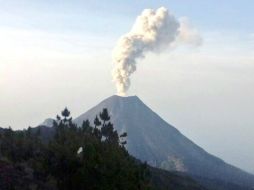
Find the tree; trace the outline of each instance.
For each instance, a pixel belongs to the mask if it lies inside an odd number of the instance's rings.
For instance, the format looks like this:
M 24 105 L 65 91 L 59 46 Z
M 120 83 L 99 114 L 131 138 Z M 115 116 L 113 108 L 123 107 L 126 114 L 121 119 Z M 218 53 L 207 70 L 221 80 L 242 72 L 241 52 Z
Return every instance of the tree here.
M 56 117 L 57 121 L 60 121 L 61 119 L 61 118 L 58 114 Z
M 114 129 L 113 130 L 113 125 L 110 121 L 108 124 L 104 124 L 101 129 L 102 134 L 106 139 L 107 141 L 110 137 L 111 135 L 112 137 Z
M 101 132 L 97 127 L 101 125 L 101 121 L 98 119 L 97 114 L 94 120 L 94 124 L 95 126 L 93 130 L 93 133 L 97 139 L 98 138 L 100 141 L 102 136 L 101 133 Z
M 103 126 L 104 126 L 106 122 L 110 120 L 110 115 L 109 117 L 108 110 L 105 108 L 103 108 L 103 110 L 100 114 L 100 118 L 103 122 Z
M 123 146 L 127 144 L 126 137 L 127 137 L 127 133 L 125 132 L 121 134 L 120 137 L 120 144 Z
M 61 113 L 64 118 L 63 121 L 65 124 L 67 121 L 71 121 L 72 119 L 73 118 L 66 119 L 70 116 L 70 112 L 67 108 L 66 106 L 65 108 Z M 58 116 L 57 119 L 59 119 Z
M 83 122 L 81 128 L 82 126 L 82 132 L 84 132 L 91 133 L 93 129 L 92 128 L 88 119 L 84 121 Z
M 96 128 L 101 125 L 101 121 L 98 119 L 97 114 L 94 120 L 94 122 L 95 128 Z
M 148 190 L 150 181 L 144 176 L 147 171 L 137 160 L 130 156 L 122 144 L 119 144 L 119 138 L 123 138 L 127 136 L 126 132 L 119 137 L 117 131 L 113 129 L 113 124 L 110 122 L 107 110 L 102 111 L 99 116 L 103 121 L 104 125 L 100 128 L 102 121 L 96 116 L 94 120 L 94 130 L 88 119 L 84 121 L 81 129 L 71 122 L 70 111 L 66 108 L 62 112 L 62 119 L 59 115 L 55 121 L 53 127 L 49 128 L 56 135 L 49 135 L 47 141 L 39 140 L 45 138 L 43 134 L 31 128 L 23 131 L 13 131 L 10 129 L 5 129 L 2 133 L 0 140 L 0 150 L 1 154 L 0 161 L 1 168 L 0 181 L 0 189 L 10 189 L 12 188 L 2 188 L 1 184 L 7 182 L 13 185 L 13 189 L 21 190 L 22 189 L 40 189 L 63 190 L 76 189 L 99 190 L 103 189 L 140 190 Z M 11 168 L 14 175 L 8 175 L 3 172 L 3 163 L 1 166 L 1 158 L 5 159 L 6 165 L 5 169 Z M 6 176 L 8 180 L 1 180 L 1 176 Z M 103 133 L 105 140 L 101 139 Z M 78 151 L 82 146 L 82 152 Z
M 27 137 L 29 137 L 30 138 L 32 134 L 32 128 L 29 126 L 27 130 Z

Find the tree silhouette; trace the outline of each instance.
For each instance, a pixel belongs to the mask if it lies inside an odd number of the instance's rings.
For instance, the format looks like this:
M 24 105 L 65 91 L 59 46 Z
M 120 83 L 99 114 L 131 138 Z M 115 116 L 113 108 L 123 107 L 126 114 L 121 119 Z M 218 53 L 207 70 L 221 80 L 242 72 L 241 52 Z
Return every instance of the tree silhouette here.
M 68 120 L 69 122 L 73 119 L 71 118 L 68 119 L 69 115 L 70 117 L 70 112 L 67 108 L 66 106 L 65 108 L 61 113 L 64 118 L 63 121 L 65 124 Z M 58 118 L 57 117 L 57 119 L 58 119 Z
M 0 131 L 0 164 L 1 168 L 0 177 L 0 189 L 14 189 L 18 190 L 25 189 L 40 189 L 63 190 L 76 189 L 99 190 L 103 189 L 140 190 L 145 190 L 150 189 L 150 181 L 144 177 L 147 170 L 137 160 L 130 156 L 121 143 L 119 143 L 119 138 L 123 138 L 127 136 L 126 132 L 119 137 L 117 132 L 113 127 L 106 109 L 101 112 L 99 118 L 96 116 L 94 120 L 94 129 L 90 124 L 89 120 L 85 120 L 80 128 L 71 121 L 70 111 L 66 107 L 62 112 L 62 117 L 58 115 L 56 120 L 53 123 L 53 127 L 48 128 L 51 134 L 45 137 L 45 133 L 39 130 L 45 128 L 30 128 L 20 131 L 13 131 L 11 128 Z M 6 169 L 13 170 L 6 173 Z M 102 140 L 102 134 L 106 140 Z M 102 121 L 104 125 L 100 128 Z M 78 151 L 82 147 L 82 152 Z
M 66 118 L 70 116 L 70 112 L 67 108 L 66 106 L 65 108 L 61 113 L 64 118 Z
M 97 114 L 94 120 L 94 124 L 95 126 L 93 130 L 93 133 L 96 137 L 97 138 L 100 140 L 102 136 L 100 131 L 97 127 L 101 125 L 101 122 L 97 116 Z
M 92 132 L 92 128 L 88 119 L 84 121 L 83 121 L 82 125 L 81 128 L 82 126 L 82 131 L 85 132 L 91 133 Z
M 106 122 L 110 120 L 110 115 L 109 117 L 108 110 L 105 108 L 103 108 L 102 112 L 100 114 L 100 118 L 103 122 L 103 126 L 104 126 Z

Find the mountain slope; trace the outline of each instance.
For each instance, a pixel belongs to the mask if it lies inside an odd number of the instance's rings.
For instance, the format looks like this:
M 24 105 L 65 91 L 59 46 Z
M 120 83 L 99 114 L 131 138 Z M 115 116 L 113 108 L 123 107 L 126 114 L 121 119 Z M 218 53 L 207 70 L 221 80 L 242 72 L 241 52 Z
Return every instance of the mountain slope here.
M 202 186 L 198 183 L 188 176 L 175 172 L 171 172 L 164 170 L 151 167 L 150 168 L 151 179 L 153 186 L 154 184 L 154 189 L 159 190 L 171 189 L 174 190 L 209 190 L 203 187 L 205 187 L 206 186 Z
M 166 122 L 148 107 L 136 96 L 125 97 L 115 96 L 111 96 L 90 110 L 76 118 L 74 122 L 80 126 L 85 118 L 93 122 L 94 117 L 104 108 L 108 109 L 111 116 L 111 120 L 115 127 L 119 133 L 127 132 L 128 136 L 127 141 L 127 148 L 130 154 L 143 161 L 147 161 L 149 165 L 170 170 L 174 170 L 188 173 L 198 178 L 201 176 L 208 179 L 219 180 L 227 182 L 233 182 L 237 184 L 250 187 L 254 187 L 254 176 L 226 163 L 222 160 L 216 157 L 211 155 L 195 144 L 183 135 L 175 128 Z
M 41 126 L 49 126 L 49 127 L 53 126 L 54 119 L 50 118 L 47 119 L 46 119 L 40 124 L 38 125 Z

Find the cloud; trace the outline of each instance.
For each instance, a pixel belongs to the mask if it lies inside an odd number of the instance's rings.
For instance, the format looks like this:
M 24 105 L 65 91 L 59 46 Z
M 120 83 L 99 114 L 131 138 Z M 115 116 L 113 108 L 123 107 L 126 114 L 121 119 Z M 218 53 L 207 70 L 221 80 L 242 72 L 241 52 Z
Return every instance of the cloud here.
M 196 28 L 194 28 L 190 22 L 190 21 L 187 17 L 183 17 L 179 19 L 180 24 L 179 33 L 178 37 L 177 38 L 178 43 L 180 42 L 189 44 L 194 46 L 198 46 L 202 45 L 203 40 L 199 32 Z

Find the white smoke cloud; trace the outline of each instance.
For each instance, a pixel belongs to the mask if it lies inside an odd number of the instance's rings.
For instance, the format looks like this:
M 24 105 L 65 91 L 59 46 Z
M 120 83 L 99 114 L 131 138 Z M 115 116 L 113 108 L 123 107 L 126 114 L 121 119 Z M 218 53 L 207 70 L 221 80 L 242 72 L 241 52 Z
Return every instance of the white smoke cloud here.
M 177 20 L 166 8 L 162 7 L 156 10 L 149 9 L 145 9 L 140 16 L 138 16 L 130 32 L 122 36 L 117 43 L 117 44 L 113 51 L 113 56 L 114 68 L 112 73 L 113 77 L 113 81 L 115 82 L 118 95 L 125 95 L 130 86 L 130 75 L 135 72 L 137 63 L 137 59 L 144 58 L 146 52 L 160 52 L 166 48 L 171 46 L 174 47 L 178 44 L 185 42 L 197 45 L 201 43 L 200 37 L 195 29 L 191 28 L 189 23 L 186 19 Z
M 202 38 L 199 33 L 197 29 L 192 26 L 188 18 L 187 17 L 183 17 L 179 19 L 180 25 L 179 30 L 179 34 L 176 40 L 176 42 L 188 43 L 189 44 L 195 46 L 200 46 L 202 43 Z

